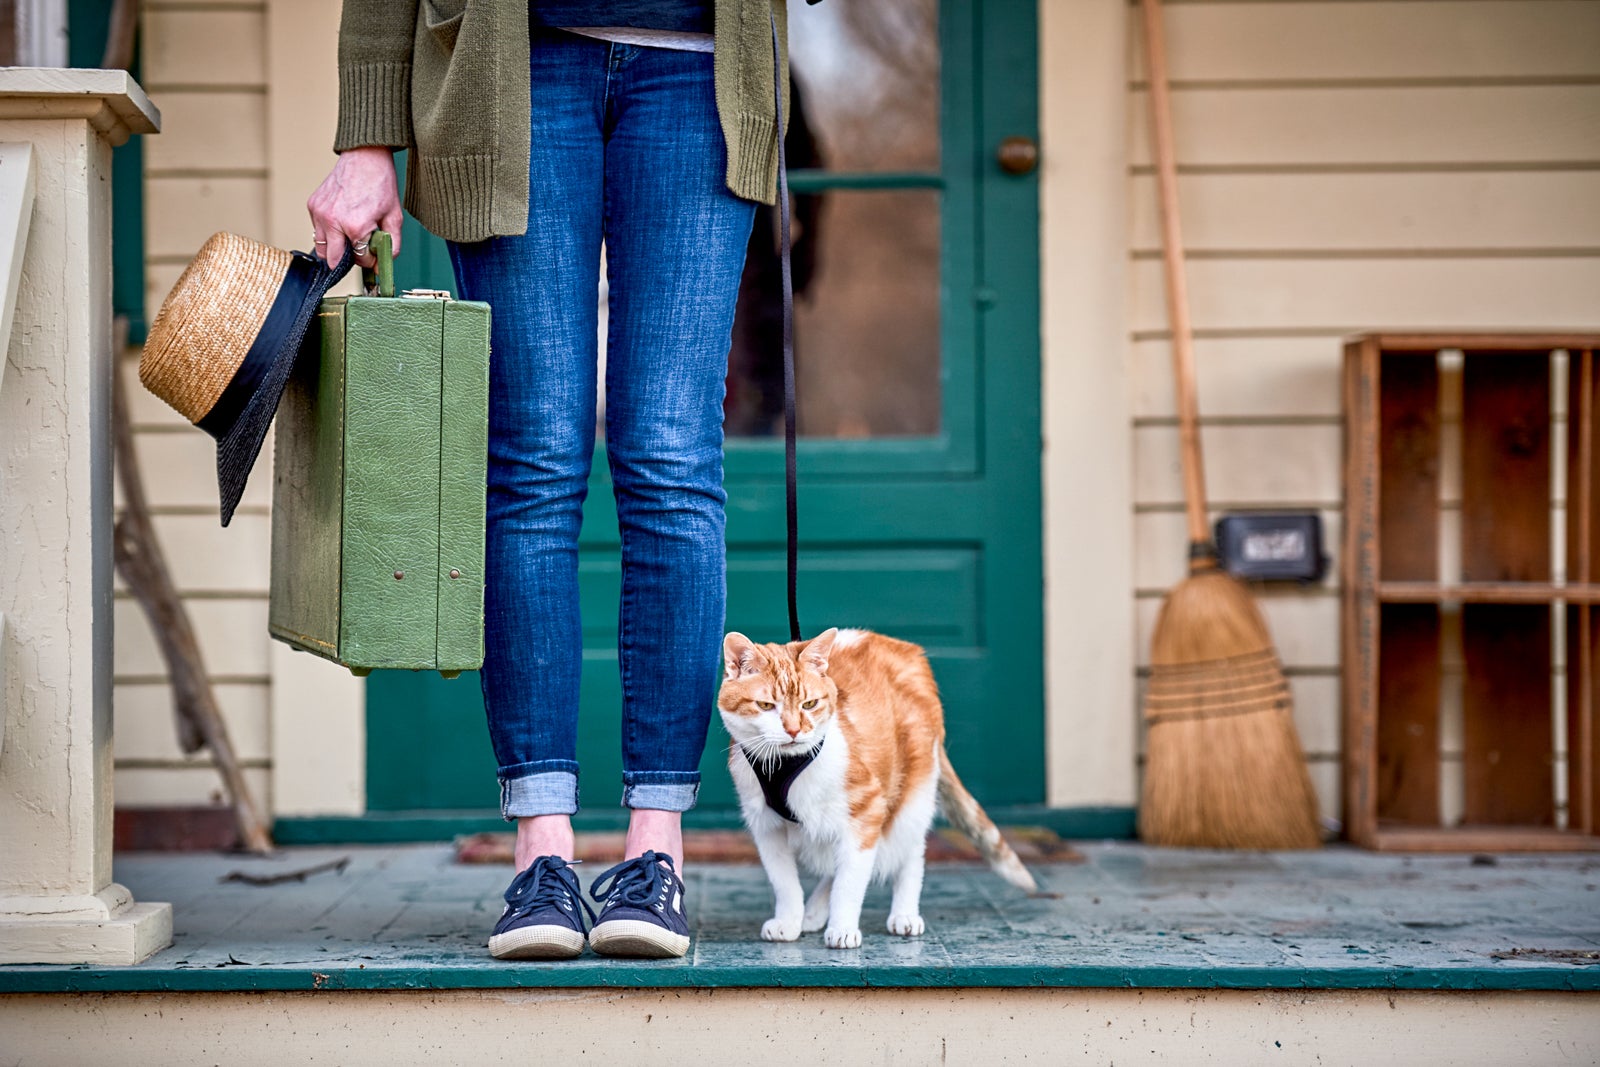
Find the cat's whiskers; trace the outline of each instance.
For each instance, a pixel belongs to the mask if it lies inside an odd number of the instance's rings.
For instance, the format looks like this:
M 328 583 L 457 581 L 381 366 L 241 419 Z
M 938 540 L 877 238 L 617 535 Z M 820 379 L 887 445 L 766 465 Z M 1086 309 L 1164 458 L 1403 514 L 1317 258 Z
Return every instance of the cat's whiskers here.
M 774 739 L 763 735 L 759 735 L 746 741 L 738 741 L 740 746 L 754 762 L 760 764 L 763 772 L 769 771 L 781 758 L 780 743 Z

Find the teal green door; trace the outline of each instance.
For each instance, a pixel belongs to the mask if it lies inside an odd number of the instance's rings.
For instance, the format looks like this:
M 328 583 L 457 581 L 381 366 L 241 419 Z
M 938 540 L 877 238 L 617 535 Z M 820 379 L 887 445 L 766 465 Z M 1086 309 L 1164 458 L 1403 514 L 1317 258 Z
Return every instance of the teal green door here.
M 874 5 L 795 5 L 791 15 L 798 73 L 820 146 L 816 166 L 795 170 L 795 190 L 811 195 L 815 270 L 797 321 L 802 430 L 800 452 L 801 620 L 808 634 L 833 625 L 872 628 L 923 644 L 929 652 L 945 700 L 951 756 L 975 794 L 989 806 L 1043 803 L 1044 781 L 1037 176 L 1008 174 L 995 159 L 1005 137 L 1037 137 L 1036 10 L 1031 0 L 874 0 Z M 477 679 L 378 672 L 368 682 L 368 806 L 373 812 L 494 811 L 498 796 Z M 619 537 L 606 465 L 597 457 L 581 541 L 585 654 L 580 758 L 584 807 L 613 810 L 620 797 L 620 691 L 615 658 Z M 782 437 L 730 436 L 727 448 L 729 626 L 761 640 L 786 640 Z M 417 231 L 406 236 L 400 282 L 451 288 L 444 250 Z M 713 715 L 700 807 L 713 811 L 733 806 L 721 727 Z M 748 382 L 729 383 L 741 402 L 760 392 Z

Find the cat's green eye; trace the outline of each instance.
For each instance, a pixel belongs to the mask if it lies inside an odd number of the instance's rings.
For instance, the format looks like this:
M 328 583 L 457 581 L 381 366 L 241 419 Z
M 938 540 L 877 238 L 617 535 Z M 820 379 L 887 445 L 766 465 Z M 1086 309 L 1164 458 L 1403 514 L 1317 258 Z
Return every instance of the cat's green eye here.
M 818 702 L 817 698 L 805 702 L 801 705 L 802 709 L 809 710 L 815 707 Z
M 765 711 L 769 711 L 775 709 L 775 704 L 767 701 L 758 701 L 757 704 L 760 709 Z

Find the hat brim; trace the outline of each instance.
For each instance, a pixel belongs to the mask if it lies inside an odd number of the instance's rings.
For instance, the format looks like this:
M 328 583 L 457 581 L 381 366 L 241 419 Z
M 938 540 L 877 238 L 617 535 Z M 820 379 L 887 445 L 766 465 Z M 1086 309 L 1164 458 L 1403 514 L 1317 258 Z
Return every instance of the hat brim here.
M 217 440 L 217 461 L 221 525 L 228 526 L 245 490 L 248 477 L 256 462 L 290 376 L 306 341 L 309 328 L 325 295 L 350 269 L 354 254 L 347 248 L 340 264 L 330 267 L 318 257 L 316 277 L 306 291 L 292 325 L 272 354 L 271 362 L 260 380 L 260 385 L 246 402 L 230 429 Z

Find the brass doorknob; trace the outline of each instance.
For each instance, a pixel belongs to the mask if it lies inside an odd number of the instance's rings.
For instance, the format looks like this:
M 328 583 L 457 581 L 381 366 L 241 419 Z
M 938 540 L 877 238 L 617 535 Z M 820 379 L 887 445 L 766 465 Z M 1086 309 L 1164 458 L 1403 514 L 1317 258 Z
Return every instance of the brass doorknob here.
M 1001 168 L 1009 174 L 1018 175 L 1026 175 L 1035 170 L 1039 160 L 1039 151 L 1037 143 L 1033 139 L 1022 136 L 1008 136 L 1001 141 L 997 149 L 996 157 Z

